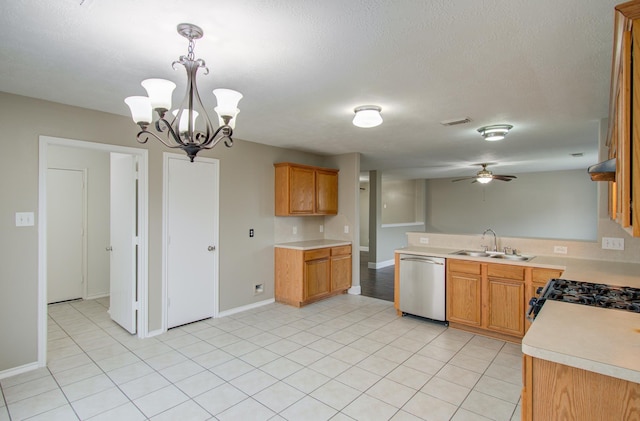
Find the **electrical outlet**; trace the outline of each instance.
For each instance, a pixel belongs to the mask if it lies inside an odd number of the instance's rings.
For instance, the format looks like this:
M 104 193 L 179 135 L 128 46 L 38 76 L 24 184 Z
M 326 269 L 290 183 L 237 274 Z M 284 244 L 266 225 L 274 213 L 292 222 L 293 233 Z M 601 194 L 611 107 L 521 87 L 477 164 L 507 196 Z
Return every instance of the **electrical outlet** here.
M 15 227 L 33 226 L 34 224 L 34 213 L 32 212 L 16 212 L 15 217 Z
M 296 235 L 297 233 L 297 226 L 293 226 L 292 231 L 293 235 Z
M 319 232 L 322 233 L 324 232 L 324 227 L 321 223 L 319 226 Z
M 344 225 L 344 233 L 347 234 L 349 233 L 349 227 L 348 225 Z
M 602 249 L 619 250 L 624 250 L 624 239 L 622 238 L 608 237 L 603 237 L 602 240 Z
M 567 254 L 568 250 L 569 249 L 565 246 L 554 246 L 554 253 L 561 254 Z
M 254 230 L 252 227 L 249 231 L 249 237 L 254 237 Z
M 427 237 L 420 237 L 420 244 L 429 244 L 429 238 Z

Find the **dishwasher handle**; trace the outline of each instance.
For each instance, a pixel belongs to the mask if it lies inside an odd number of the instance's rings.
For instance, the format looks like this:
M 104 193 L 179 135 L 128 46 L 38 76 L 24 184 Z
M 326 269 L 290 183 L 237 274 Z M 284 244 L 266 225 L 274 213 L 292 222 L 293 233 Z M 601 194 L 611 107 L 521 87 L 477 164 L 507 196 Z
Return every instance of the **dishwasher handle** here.
M 444 263 L 435 261 L 432 260 L 427 258 L 409 257 L 404 257 L 399 260 L 403 261 L 407 261 L 424 263 L 438 265 L 444 265 Z

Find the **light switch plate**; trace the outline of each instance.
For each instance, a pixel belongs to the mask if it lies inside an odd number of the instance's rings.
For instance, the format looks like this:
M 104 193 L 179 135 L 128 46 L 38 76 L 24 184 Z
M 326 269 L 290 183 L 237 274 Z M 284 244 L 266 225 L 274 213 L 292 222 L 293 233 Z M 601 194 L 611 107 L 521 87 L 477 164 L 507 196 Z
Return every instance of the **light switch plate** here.
M 32 212 L 16 212 L 15 217 L 15 223 L 16 227 L 34 226 L 34 213 Z

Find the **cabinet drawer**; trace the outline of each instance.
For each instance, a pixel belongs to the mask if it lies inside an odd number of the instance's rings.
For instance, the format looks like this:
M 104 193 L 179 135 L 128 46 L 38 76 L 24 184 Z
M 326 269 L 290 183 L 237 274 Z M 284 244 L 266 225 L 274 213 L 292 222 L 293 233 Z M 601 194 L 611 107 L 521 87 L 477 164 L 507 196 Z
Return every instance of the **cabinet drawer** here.
M 457 272 L 464 273 L 480 275 L 481 271 L 481 267 L 480 263 L 476 262 L 467 261 L 451 259 L 447 259 L 448 269 L 453 272 Z
M 488 264 L 488 277 L 496 277 L 506 279 L 510 279 L 515 280 L 524 281 L 524 272 L 525 268 L 521 266 L 515 266 L 500 264 Z
M 532 281 L 535 283 L 542 283 L 546 284 L 550 279 L 557 278 L 561 276 L 562 272 L 561 270 L 553 269 L 548 269 L 534 268 L 532 274 Z
M 321 249 L 317 249 L 306 251 L 304 253 L 304 261 L 317 260 L 317 259 L 328 258 L 330 255 L 330 249 L 328 248 L 323 248 Z
M 347 246 L 343 246 L 335 247 L 331 248 L 331 256 L 346 255 L 350 255 L 351 253 L 351 246 L 349 245 L 345 245 Z

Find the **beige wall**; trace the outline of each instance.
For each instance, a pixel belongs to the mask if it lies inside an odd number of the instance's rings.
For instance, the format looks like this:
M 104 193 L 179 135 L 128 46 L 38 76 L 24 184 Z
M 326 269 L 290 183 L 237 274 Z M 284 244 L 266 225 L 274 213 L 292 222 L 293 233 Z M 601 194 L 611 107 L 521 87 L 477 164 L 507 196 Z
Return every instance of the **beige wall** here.
M 392 224 L 422 222 L 424 221 L 424 210 L 425 180 L 421 179 L 401 180 L 385 180 L 383 175 L 382 186 L 382 224 Z
M 126 117 L 12 95 L 0 92 L 0 126 L 4 129 L 0 138 L 4 152 L 0 155 L 0 222 L 2 249 L 0 270 L 0 372 L 37 361 L 38 235 L 37 231 L 38 187 L 38 140 L 40 135 L 149 149 L 149 331 L 159 329 L 161 325 L 162 187 L 162 153 L 168 150 L 155 141 L 141 146 L 135 140 L 136 126 Z M 219 147 L 201 155 L 220 159 L 220 312 L 273 298 L 273 246 L 275 235 L 273 163 L 287 161 L 324 166 L 326 157 L 236 140 L 233 148 Z M 15 228 L 15 212 L 36 212 L 36 226 Z M 354 171 L 355 163 L 338 158 L 338 165 L 349 164 L 341 175 L 340 182 Z M 265 282 L 265 293 L 254 296 L 252 286 L 255 281 Z M 255 229 L 255 238 L 249 238 L 249 228 Z M 237 138 L 242 136 L 242 126 L 236 129 Z M 354 216 L 339 216 L 351 220 L 358 219 Z M 358 171 L 352 176 L 357 180 Z
M 481 234 L 486 228 L 493 228 L 499 236 L 595 241 L 597 237 L 597 183 L 591 181 L 585 169 L 521 174 L 516 180 L 509 182 L 494 181 L 484 186 L 469 181 L 452 183 L 450 179 L 427 179 L 427 191 L 426 231 L 435 233 L 458 234 Z

